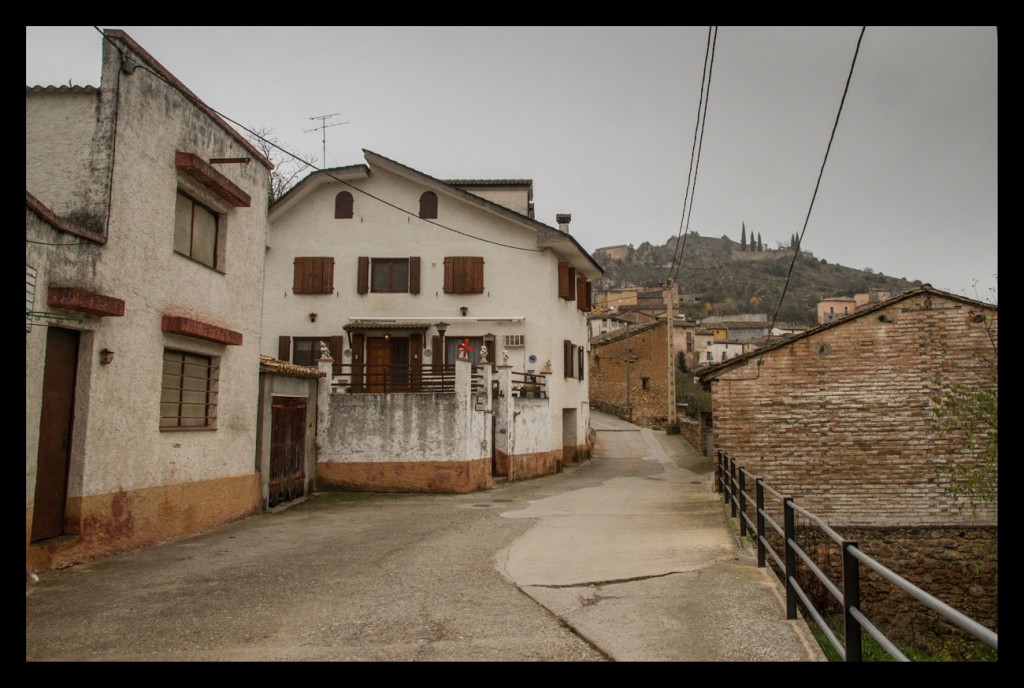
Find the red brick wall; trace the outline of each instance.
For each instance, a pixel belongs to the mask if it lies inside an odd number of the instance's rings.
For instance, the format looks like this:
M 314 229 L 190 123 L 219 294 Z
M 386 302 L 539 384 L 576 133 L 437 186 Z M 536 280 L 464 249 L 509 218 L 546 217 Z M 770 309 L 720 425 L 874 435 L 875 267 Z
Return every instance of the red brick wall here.
M 956 437 L 933 430 L 930 396 L 939 380 L 982 385 L 991 372 L 983 357 L 992 357 L 993 347 L 985 325 L 972 322 L 971 316 L 979 311 L 977 304 L 928 293 L 906 298 L 766 353 L 760 367 L 756 359 L 721 374 L 712 384 L 714 444 L 777 491 L 792 497 L 802 506 L 834 525 L 910 525 L 995 524 L 995 505 L 981 510 L 974 522 L 969 509 L 961 512 L 942 489 L 950 458 L 969 462 L 974 456 Z M 984 310 L 995 336 L 998 316 L 993 308 Z M 930 295 L 932 304 L 926 309 L 924 301 Z

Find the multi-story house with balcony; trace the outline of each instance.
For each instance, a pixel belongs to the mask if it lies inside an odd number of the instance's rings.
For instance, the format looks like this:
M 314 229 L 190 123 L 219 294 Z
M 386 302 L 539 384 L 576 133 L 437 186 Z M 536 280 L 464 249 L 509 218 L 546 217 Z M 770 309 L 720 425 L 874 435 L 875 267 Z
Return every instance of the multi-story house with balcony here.
M 509 367 L 523 376 L 526 391 L 543 387 L 546 406 L 543 422 L 531 428 L 535 440 L 527 451 L 505 446 L 503 461 L 494 460 L 492 472 L 522 476 L 548 473 L 586 454 L 589 423 L 588 382 L 586 378 L 587 314 L 591 305 L 590 281 L 602 275 L 602 269 L 568 232 L 571 215 L 557 215 L 557 229 L 533 218 L 531 179 L 441 180 L 373 152 L 364 151 L 365 163 L 311 173 L 270 207 L 266 256 L 263 334 L 263 353 L 294 364 L 313 365 L 320 359 L 322 341 L 333 359 L 332 380 L 335 393 L 364 395 L 367 414 L 384 397 L 442 390 L 456 360 L 463 354 L 478 366 Z M 317 474 L 321 484 L 363 489 L 430 489 L 430 472 L 413 472 L 428 454 L 439 472 L 447 469 L 442 458 L 425 446 L 422 452 L 404 449 L 400 456 L 322 455 Z M 487 486 L 475 469 L 470 477 L 445 489 L 468 490 Z

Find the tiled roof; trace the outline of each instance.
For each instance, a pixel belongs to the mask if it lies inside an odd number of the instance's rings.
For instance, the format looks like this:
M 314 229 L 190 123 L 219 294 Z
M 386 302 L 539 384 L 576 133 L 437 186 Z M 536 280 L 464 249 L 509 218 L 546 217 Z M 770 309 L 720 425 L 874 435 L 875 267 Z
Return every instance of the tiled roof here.
M 321 371 L 316 367 L 308 366 L 302 366 L 279 360 L 268 356 L 260 355 L 260 371 L 276 373 L 297 377 L 317 378 L 326 377 L 325 372 Z
M 442 181 L 449 185 L 463 187 L 527 187 L 532 186 L 534 180 L 530 179 L 447 179 Z
M 421 321 L 372 320 L 353 320 L 342 327 L 347 331 L 354 330 L 426 330 L 433 326 L 433 322 Z

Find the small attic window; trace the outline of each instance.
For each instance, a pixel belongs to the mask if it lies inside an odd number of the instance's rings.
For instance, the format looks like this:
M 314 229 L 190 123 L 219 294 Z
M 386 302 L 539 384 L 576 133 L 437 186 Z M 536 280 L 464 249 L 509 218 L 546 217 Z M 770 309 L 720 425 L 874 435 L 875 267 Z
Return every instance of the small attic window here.
M 428 191 L 422 194 L 420 198 L 420 203 L 419 216 L 424 219 L 436 219 L 438 216 L 438 200 L 435 193 Z
M 336 195 L 335 202 L 335 219 L 351 219 L 354 215 L 354 202 L 352 194 L 347 191 L 341 191 Z

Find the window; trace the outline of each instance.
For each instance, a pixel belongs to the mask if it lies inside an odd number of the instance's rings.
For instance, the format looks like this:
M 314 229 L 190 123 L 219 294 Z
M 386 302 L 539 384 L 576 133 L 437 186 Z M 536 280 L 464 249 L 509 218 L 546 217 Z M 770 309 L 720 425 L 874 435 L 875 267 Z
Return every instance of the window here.
M 444 262 L 444 292 L 458 294 L 478 294 L 484 292 L 484 285 L 483 276 L 484 262 L 483 257 L 445 257 Z
M 333 285 L 334 257 L 296 257 L 294 261 L 293 284 L 293 292 L 297 294 L 331 294 L 334 290 Z
M 420 204 L 419 217 L 426 219 L 436 219 L 438 216 L 438 199 L 435 193 L 428 191 L 422 194 L 420 198 Z
M 709 351 L 706 353 L 706 357 L 708 361 L 713 361 L 713 352 Z
M 354 215 L 354 202 L 352 194 L 347 191 L 341 191 L 336 195 L 335 202 L 335 219 L 351 219 Z
M 403 293 L 418 294 L 420 290 L 420 257 L 398 258 L 381 258 L 359 257 L 358 262 L 357 293 L 364 294 L 369 292 L 380 293 Z
M 371 292 L 408 292 L 408 259 L 372 259 Z
M 641 378 L 642 386 L 642 390 L 649 390 L 650 378 L 648 377 L 643 377 Z
M 505 348 L 518 348 L 524 346 L 524 334 L 506 334 L 504 337 L 504 344 Z
M 320 356 L 319 344 L 320 338 L 312 337 L 293 337 L 293 350 L 292 363 L 305 366 L 317 366 Z
M 216 213 L 179 191 L 176 202 L 174 238 L 174 251 L 212 268 L 218 268 L 217 259 L 219 218 Z
M 160 424 L 160 429 L 179 428 L 215 428 L 219 370 L 213 358 L 165 348 L 163 359 Z
M 565 379 L 576 378 L 581 381 L 584 379 L 585 353 L 585 347 L 573 344 L 570 340 L 563 340 L 563 347 L 564 375 Z

